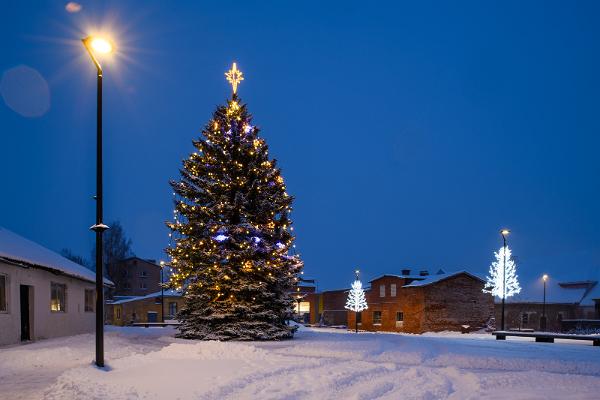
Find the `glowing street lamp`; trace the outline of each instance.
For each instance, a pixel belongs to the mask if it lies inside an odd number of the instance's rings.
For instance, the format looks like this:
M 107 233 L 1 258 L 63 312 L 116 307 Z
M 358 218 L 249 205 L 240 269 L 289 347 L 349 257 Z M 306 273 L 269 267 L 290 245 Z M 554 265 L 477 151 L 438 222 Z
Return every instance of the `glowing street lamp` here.
M 504 250 L 503 255 L 503 288 L 502 305 L 501 326 L 501 330 L 505 331 L 505 309 L 506 287 L 506 261 L 507 241 L 507 237 L 511 232 L 507 229 L 502 229 L 500 232 L 503 238 L 503 246 Z
M 162 318 L 161 318 L 163 323 L 165 322 L 164 315 L 164 283 L 163 272 L 165 267 L 165 263 L 164 261 L 160 261 L 161 273 L 161 312 Z
M 96 222 L 90 229 L 96 232 L 96 357 L 95 362 L 98 367 L 104 367 L 104 304 L 103 281 L 103 232 L 109 228 L 108 226 L 103 223 L 103 190 L 102 167 L 102 82 L 103 72 L 97 56 L 103 54 L 107 54 L 113 51 L 113 46 L 109 40 L 99 37 L 89 36 L 81 40 L 84 46 L 88 52 L 97 69 L 97 172 L 96 193 L 95 197 L 96 203 Z

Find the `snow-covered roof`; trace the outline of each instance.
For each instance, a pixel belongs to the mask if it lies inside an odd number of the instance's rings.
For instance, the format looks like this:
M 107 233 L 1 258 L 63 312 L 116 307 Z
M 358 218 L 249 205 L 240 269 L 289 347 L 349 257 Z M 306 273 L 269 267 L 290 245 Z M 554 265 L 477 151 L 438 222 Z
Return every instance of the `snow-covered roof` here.
M 455 272 L 439 274 L 434 275 L 430 275 L 421 280 L 417 280 L 408 285 L 402 287 L 420 287 L 425 286 L 442 281 L 461 274 L 465 274 L 483 282 L 485 281 L 483 279 L 465 270 L 455 271 Z
M 12 232 L 5 228 L 0 227 L 0 258 L 12 263 L 21 264 L 27 267 L 32 267 L 50 270 L 54 272 L 63 274 L 80 279 L 92 282 L 96 280 L 95 272 L 64 257 L 36 243 L 22 237 Z M 104 284 L 112 286 L 114 284 L 109 280 L 104 277 Z
M 546 303 L 551 304 L 570 304 L 593 305 L 593 299 L 594 293 L 597 289 L 599 296 L 598 284 L 594 285 L 594 281 L 568 282 L 564 282 L 554 279 L 550 279 L 546 284 Z M 543 283 L 539 278 L 522 286 L 522 292 L 505 300 L 509 303 L 543 303 Z M 500 301 L 497 297 L 494 301 L 498 302 Z
M 119 300 L 109 303 L 114 305 L 126 303 L 150 298 L 161 297 L 161 290 L 147 295 L 141 296 L 137 296 Z M 181 297 L 183 292 L 170 289 L 168 290 L 164 290 L 164 297 Z

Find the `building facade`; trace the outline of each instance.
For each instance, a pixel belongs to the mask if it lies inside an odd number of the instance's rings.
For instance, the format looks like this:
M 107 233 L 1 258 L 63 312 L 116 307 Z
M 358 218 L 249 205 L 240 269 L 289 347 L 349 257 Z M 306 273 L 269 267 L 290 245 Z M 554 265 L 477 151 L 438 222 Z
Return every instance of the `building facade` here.
M 173 290 L 164 290 L 164 306 L 163 303 L 163 297 L 160 291 L 143 296 L 139 296 L 128 298 L 124 298 L 107 304 L 107 323 L 120 326 L 129 325 L 135 323 L 152 323 L 163 322 L 163 308 L 164 310 L 164 321 L 175 320 L 177 313 L 183 305 L 184 300 L 181 293 Z
M 108 265 L 108 275 L 114 283 L 114 290 L 111 297 L 128 296 L 144 296 L 160 290 L 161 272 L 161 266 L 156 264 L 153 260 L 145 260 L 138 257 L 132 257 L 127 259 Z
M 14 344 L 19 342 L 71 335 L 93 331 L 95 326 L 95 273 L 41 246 L 0 227 L 0 345 Z M 105 280 L 105 285 L 111 285 L 111 281 Z
M 485 283 L 482 279 L 465 271 L 447 274 L 442 272 L 432 276 L 423 271 L 416 275 L 407 274 L 397 275 L 385 275 L 371 281 L 371 288 L 365 293 L 369 308 L 361 313 L 348 312 L 348 327 L 354 327 L 357 321 L 359 329 L 370 331 L 381 331 L 419 333 L 430 331 L 442 331 L 446 330 L 463 331 L 477 330 L 485 327 L 494 315 L 494 305 L 492 296 L 482 291 Z

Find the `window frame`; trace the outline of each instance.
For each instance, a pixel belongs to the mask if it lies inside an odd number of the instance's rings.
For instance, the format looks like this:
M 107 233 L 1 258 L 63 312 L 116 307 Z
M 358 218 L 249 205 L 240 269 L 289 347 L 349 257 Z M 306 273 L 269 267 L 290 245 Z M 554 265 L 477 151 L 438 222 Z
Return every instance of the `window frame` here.
M 373 323 L 373 325 L 378 325 L 378 326 L 382 325 L 382 311 L 373 311 L 372 317 Z M 380 316 L 376 319 L 375 315 L 377 314 Z M 378 323 L 377 321 L 378 319 Z
M 67 313 L 67 285 L 62 283 L 50 281 L 50 309 L 51 313 Z M 53 310 L 53 299 L 55 287 L 62 288 L 63 290 L 63 294 L 62 298 L 63 306 L 61 309 Z M 59 297 L 57 292 L 58 301 L 60 301 L 60 295 Z
M 170 301 L 168 305 L 168 316 L 171 317 L 175 317 L 178 311 L 178 305 L 176 301 Z M 172 308 L 174 308 L 174 313 L 171 311 L 173 311 Z
M 85 289 L 84 290 L 84 312 L 91 313 L 95 312 L 95 289 L 91 289 L 87 288 Z M 89 308 L 88 306 L 88 295 L 91 291 L 91 304 Z
M 379 289 L 379 297 L 381 298 L 385 297 L 385 291 L 386 293 L 385 286 L 387 285 L 383 284 L 380 284 Z
M 393 284 L 390 284 L 390 297 L 396 297 L 397 295 L 397 286 L 394 282 Z
M 404 312 L 402 311 L 396 311 L 396 322 L 404 322 Z
M 4 309 L 0 309 L 0 313 L 4 313 L 8 314 L 10 310 L 9 309 L 9 281 L 8 274 L 2 273 L 0 273 L 0 277 L 3 278 L 4 290 L 3 298 L 4 304 Z M 2 296 L 1 292 L 0 291 L 0 296 Z

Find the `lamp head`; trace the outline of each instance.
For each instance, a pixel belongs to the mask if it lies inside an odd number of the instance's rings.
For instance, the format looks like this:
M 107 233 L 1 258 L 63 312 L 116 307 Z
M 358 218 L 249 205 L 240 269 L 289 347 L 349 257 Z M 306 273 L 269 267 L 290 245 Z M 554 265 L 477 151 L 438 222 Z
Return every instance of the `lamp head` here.
M 106 39 L 102 37 L 94 36 L 89 36 L 83 40 L 86 45 L 96 54 L 107 54 L 113 52 L 113 46 L 110 40 Z
M 503 229 L 500 231 L 501 235 L 506 236 L 511 233 L 510 232 L 508 229 Z
M 544 274 L 542 278 L 545 283 L 548 279 L 549 278 L 547 274 Z

